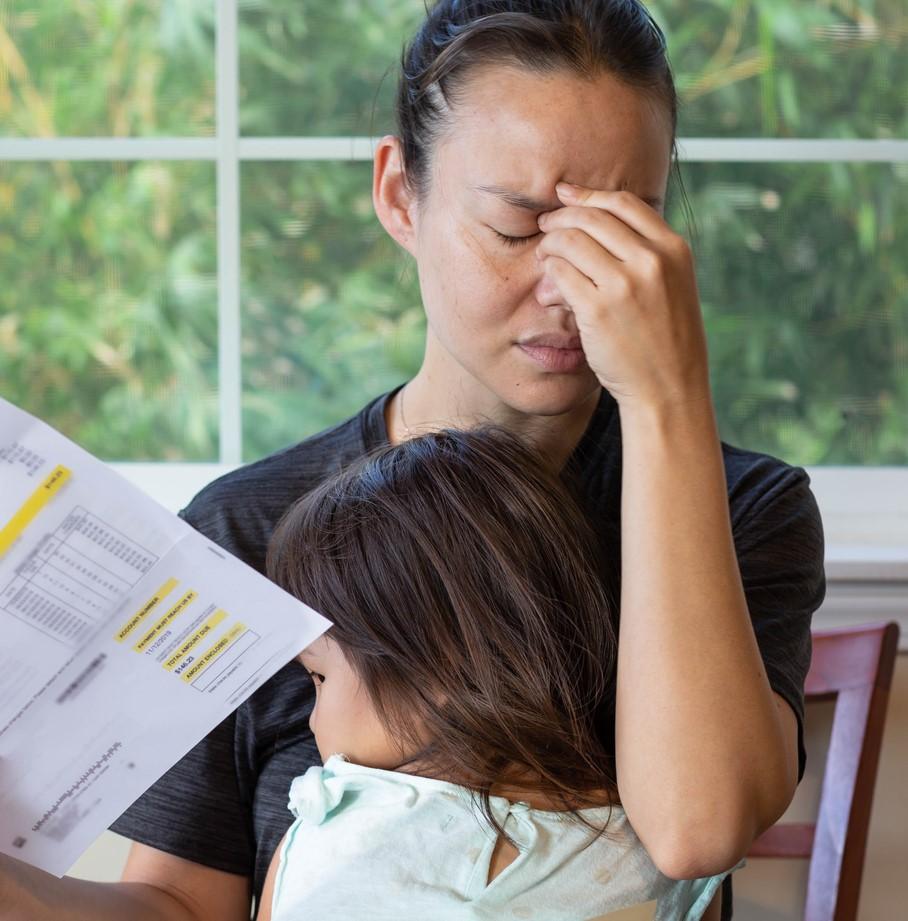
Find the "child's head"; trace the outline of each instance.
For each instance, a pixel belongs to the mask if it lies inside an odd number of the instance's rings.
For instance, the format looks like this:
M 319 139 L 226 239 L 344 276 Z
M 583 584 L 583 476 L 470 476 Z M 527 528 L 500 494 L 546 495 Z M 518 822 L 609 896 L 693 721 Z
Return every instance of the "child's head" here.
M 526 784 L 557 798 L 613 786 L 613 762 L 594 732 L 594 713 L 608 708 L 617 643 L 610 608 L 600 579 L 595 536 L 560 477 L 546 468 L 522 442 L 498 429 L 485 428 L 468 432 L 443 431 L 380 450 L 321 485 L 294 505 L 277 528 L 269 549 L 268 574 L 279 584 L 333 621 L 334 626 L 300 658 L 316 678 L 318 699 L 310 721 L 323 758 L 340 751 L 356 762 L 389 769 L 411 766 L 486 793 L 495 783 Z

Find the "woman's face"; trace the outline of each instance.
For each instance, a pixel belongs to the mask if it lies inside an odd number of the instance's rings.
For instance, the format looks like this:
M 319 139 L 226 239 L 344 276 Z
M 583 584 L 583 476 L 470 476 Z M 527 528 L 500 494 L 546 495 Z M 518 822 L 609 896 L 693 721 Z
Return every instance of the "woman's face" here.
M 536 260 L 534 251 L 541 235 L 536 221 L 541 212 L 561 207 L 554 185 L 561 180 L 599 189 L 632 191 L 662 213 L 670 163 L 671 131 L 666 107 L 607 74 L 588 81 L 566 72 L 541 75 L 502 66 L 478 70 L 469 81 L 450 130 L 436 145 L 427 197 L 409 211 L 414 231 L 407 247 L 416 258 L 428 323 L 427 370 L 446 389 L 491 409 L 498 401 L 521 413 L 552 415 L 567 412 L 589 398 L 600 386 L 583 358 L 573 314 Z M 504 241 L 499 235 L 523 239 Z

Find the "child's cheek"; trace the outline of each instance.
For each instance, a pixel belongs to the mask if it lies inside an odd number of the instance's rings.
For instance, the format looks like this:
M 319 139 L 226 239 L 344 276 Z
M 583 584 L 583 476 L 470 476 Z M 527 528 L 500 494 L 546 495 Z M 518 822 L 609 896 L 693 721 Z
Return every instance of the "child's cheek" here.
M 319 706 L 319 696 L 317 693 L 315 702 L 309 718 L 309 726 L 311 731 L 316 735 L 317 731 Z
M 312 733 L 321 758 L 323 763 L 332 752 L 327 751 L 328 745 L 328 740 L 324 738 L 320 730 L 321 722 L 320 715 L 322 708 L 319 707 L 319 703 L 317 699 L 309 718 L 309 726 Z

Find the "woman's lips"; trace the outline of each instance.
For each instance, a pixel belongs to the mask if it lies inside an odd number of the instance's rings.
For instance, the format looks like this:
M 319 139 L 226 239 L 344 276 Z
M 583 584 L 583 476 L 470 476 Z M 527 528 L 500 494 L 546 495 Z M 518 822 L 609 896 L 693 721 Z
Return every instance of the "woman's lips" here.
M 518 343 L 518 347 L 535 362 L 546 370 L 554 372 L 569 372 L 578 370 L 586 364 L 585 354 L 581 348 L 561 348 L 549 346 L 524 344 Z

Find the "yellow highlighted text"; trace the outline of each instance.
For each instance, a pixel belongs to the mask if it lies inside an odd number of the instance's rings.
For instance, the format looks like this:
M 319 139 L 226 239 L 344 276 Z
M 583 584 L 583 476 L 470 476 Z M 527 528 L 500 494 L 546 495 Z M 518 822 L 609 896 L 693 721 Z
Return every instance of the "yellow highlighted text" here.
M 181 675 L 183 681 L 188 683 L 198 677 L 200 673 L 228 649 L 230 645 L 246 631 L 246 625 L 242 623 L 237 623 L 221 637 L 216 641 L 214 645 Z
M 173 620 L 185 611 L 198 596 L 196 591 L 190 589 L 170 608 L 132 648 L 137 652 L 143 652 L 166 628 Z
M 5 526 L 0 531 L 0 556 L 4 555 L 46 504 L 72 477 L 71 471 L 64 466 L 58 465 L 28 498 Z
M 205 623 L 200 626 L 197 632 L 186 640 L 175 653 L 170 656 L 163 664 L 164 668 L 169 671 L 173 670 L 187 654 L 219 624 L 226 618 L 227 614 L 224 610 L 218 608 Z
M 154 609 L 174 588 L 178 584 L 176 579 L 170 577 L 115 634 L 116 642 L 123 642 L 142 622 Z

